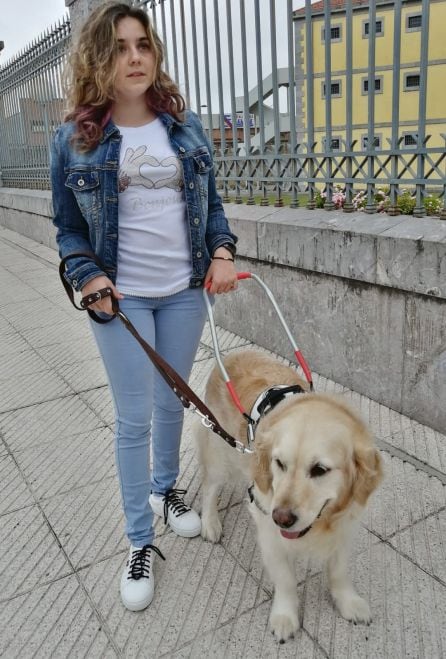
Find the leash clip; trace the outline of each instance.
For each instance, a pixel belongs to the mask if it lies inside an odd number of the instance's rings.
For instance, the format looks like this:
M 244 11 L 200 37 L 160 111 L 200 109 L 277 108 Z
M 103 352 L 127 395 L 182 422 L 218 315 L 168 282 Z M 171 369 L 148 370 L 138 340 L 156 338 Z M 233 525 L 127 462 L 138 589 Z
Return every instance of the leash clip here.
M 213 429 L 213 428 L 215 424 L 210 420 L 208 416 L 201 412 L 196 406 L 191 403 L 190 407 L 191 411 L 197 414 L 201 419 L 201 423 L 205 428 L 209 429 Z

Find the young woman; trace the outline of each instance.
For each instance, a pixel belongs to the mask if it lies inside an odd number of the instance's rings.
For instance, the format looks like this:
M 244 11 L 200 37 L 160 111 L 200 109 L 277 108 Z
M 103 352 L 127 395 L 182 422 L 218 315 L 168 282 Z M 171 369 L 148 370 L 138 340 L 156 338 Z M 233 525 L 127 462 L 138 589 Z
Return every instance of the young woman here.
M 189 376 L 205 320 L 201 286 L 208 285 L 211 294 L 228 292 L 237 286 L 234 258 L 236 237 L 230 232 L 216 188 L 210 147 L 196 114 L 185 110 L 185 103 L 173 81 L 162 69 L 163 48 L 144 11 L 114 2 L 100 7 L 90 15 L 82 30 L 71 61 L 70 113 L 55 135 L 51 165 L 54 214 L 60 257 L 76 253 L 94 252 L 99 262 L 84 256 L 69 260 L 66 278 L 83 296 L 108 286 L 139 332 L 186 380 Z M 139 345 L 117 318 L 106 324 L 91 324 L 107 374 L 115 408 L 116 460 L 130 549 L 127 564 L 121 579 L 121 598 L 128 610 L 141 610 L 151 602 L 154 590 L 153 560 L 160 551 L 154 546 L 153 514 L 162 515 L 175 533 L 188 538 L 200 534 L 200 518 L 183 500 L 184 491 L 174 487 L 179 471 L 179 450 L 184 410 L 172 391 L 156 373 Z M 112 314 L 110 298 L 104 298 L 90 308 L 102 314 Z M 150 474 L 150 438 L 153 455 L 153 470 Z

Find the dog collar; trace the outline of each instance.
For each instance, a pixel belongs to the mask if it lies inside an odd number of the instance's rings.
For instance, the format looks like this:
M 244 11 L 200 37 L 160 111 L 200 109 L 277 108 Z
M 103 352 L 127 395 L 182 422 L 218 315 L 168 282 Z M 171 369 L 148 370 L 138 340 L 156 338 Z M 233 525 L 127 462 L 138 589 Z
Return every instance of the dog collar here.
M 281 401 L 293 395 L 305 393 L 305 390 L 300 385 L 296 384 L 297 385 L 276 385 L 265 390 L 260 394 L 254 403 L 250 415 L 250 417 L 254 423 L 254 426 L 257 426 L 261 418 L 270 412 Z
M 265 510 L 260 503 L 254 494 L 254 484 L 253 484 L 248 488 L 248 492 L 249 498 L 251 503 L 254 503 L 259 510 L 265 515 L 269 515 L 268 511 Z

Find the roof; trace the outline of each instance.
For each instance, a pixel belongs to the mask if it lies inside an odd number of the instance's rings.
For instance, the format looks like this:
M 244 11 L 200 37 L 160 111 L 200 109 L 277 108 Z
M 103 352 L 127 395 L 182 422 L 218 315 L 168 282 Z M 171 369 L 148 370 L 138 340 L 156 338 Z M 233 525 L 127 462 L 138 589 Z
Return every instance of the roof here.
M 345 9 L 346 4 L 346 0 L 330 0 L 330 11 L 337 10 L 341 10 Z M 311 14 L 324 13 L 324 0 L 321 1 L 313 2 L 311 6 Z M 350 0 L 353 8 L 360 6 L 369 6 L 369 0 Z M 294 16 L 297 18 L 302 18 L 305 14 L 305 7 L 299 9 L 294 12 Z

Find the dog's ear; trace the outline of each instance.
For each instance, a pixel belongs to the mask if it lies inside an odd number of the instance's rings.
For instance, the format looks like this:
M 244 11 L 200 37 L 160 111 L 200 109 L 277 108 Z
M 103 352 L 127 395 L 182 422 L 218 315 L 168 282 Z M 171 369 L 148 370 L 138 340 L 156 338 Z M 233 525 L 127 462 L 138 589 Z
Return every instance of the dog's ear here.
M 252 463 L 253 479 L 261 492 L 265 494 L 271 490 L 272 484 L 271 461 L 271 443 L 269 433 L 261 433 L 259 432 L 256 438 L 254 458 Z
M 382 462 L 381 457 L 377 449 L 372 446 L 359 446 L 355 448 L 353 459 L 355 470 L 353 479 L 352 493 L 353 497 L 361 506 L 365 505 L 369 497 L 379 484 L 382 478 Z

